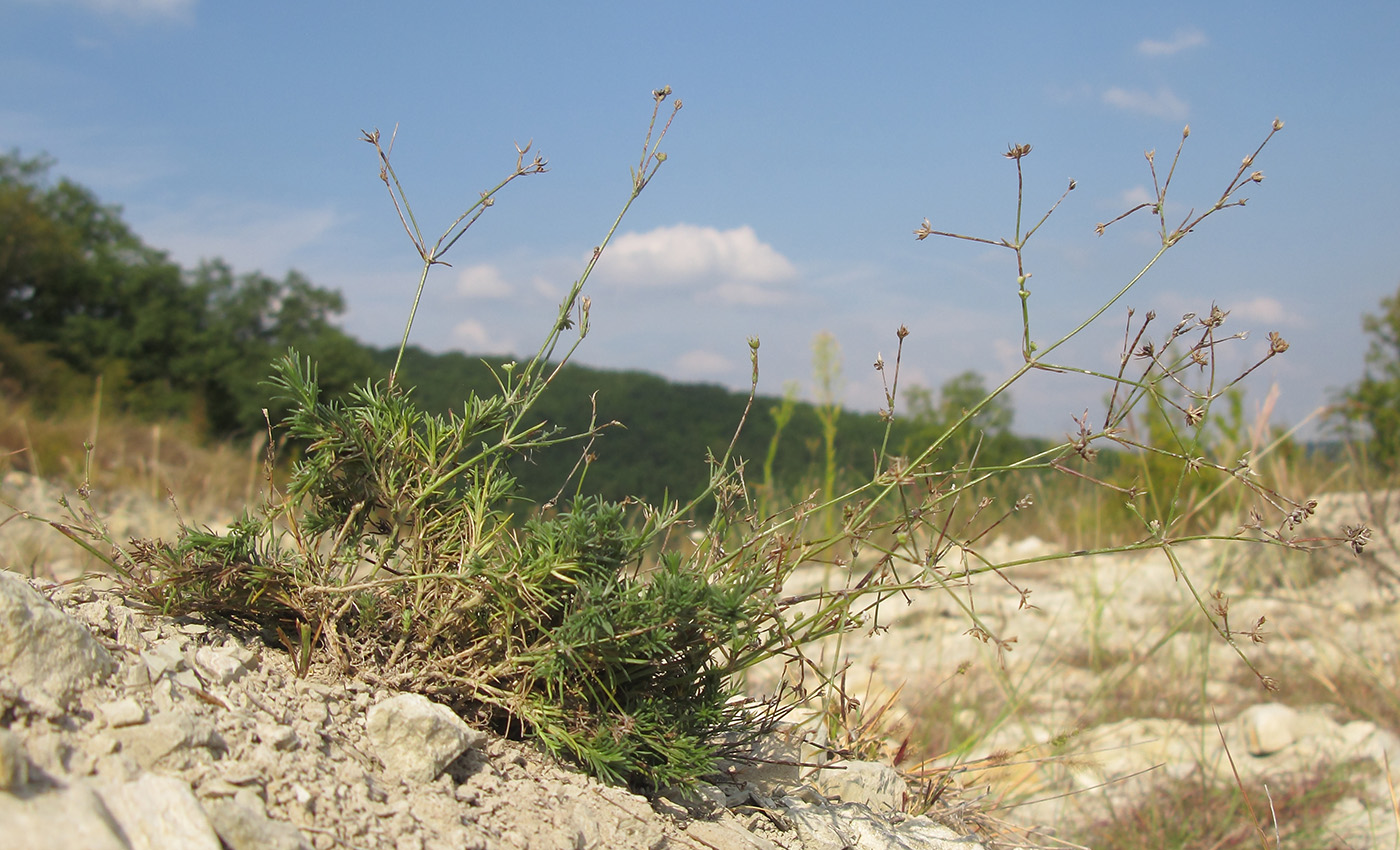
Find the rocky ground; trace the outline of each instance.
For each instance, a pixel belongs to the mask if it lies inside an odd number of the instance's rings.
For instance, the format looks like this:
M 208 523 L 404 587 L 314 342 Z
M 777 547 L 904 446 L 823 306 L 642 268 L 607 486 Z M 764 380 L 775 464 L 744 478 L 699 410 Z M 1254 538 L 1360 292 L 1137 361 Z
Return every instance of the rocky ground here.
M 1194 544 L 1179 548 L 1180 576 L 1160 552 L 1053 561 L 1007 573 L 1020 588 L 1031 591 L 1024 607 L 1019 590 L 991 575 L 957 593 L 963 604 L 977 611 L 995 637 L 1010 641 L 1004 652 L 969 635 L 966 612 L 946 592 L 928 592 L 883 606 L 880 631 L 839 648 L 868 706 L 899 696 L 885 723 L 892 740 L 946 753 L 922 773 L 951 772 L 968 794 L 982 788 L 985 810 L 1020 826 L 1027 844 L 1076 843 L 1094 824 L 1124 818 L 1174 780 L 1201 779 L 1228 794 L 1241 782 L 1271 792 L 1341 770 L 1354 787 L 1308 828 L 1326 847 L 1385 848 L 1400 846 L 1400 611 L 1394 526 L 1375 519 L 1389 505 L 1352 495 L 1324 496 L 1309 534 L 1339 534 L 1343 525 L 1365 520 L 1377 528 L 1371 546 L 1360 558 L 1346 548 L 1310 553 L 1238 544 Z M 1210 610 L 1217 590 L 1227 603 L 1234 647 L 1215 632 L 1190 591 L 1192 585 Z M 986 554 L 997 563 L 1054 551 L 1038 540 L 996 544 Z M 1266 824 L 1319 818 L 1260 800 Z M 1237 649 L 1278 687 L 1268 691 L 1237 653 Z M 772 687 L 773 673 L 754 687 Z
M 1277 788 L 1336 766 L 1355 778 L 1347 793 L 1314 819 L 1327 847 L 1394 847 L 1398 832 L 1390 765 L 1400 763 L 1399 609 L 1391 576 L 1400 564 L 1382 540 L 1361 558 L 1202 546 L 1183 549 L 1180 578 L 1159 554 L 1047 562 L 1009 574 L 1029 595 L 1030 608 L 1008 584 L 992 578 L 959 592 L 1010 651 L 970 637 L 965 612 L 947 593 L 926 592 L 885 605 L 875 633 L 825 648 L 850 664 L 846 690 L 858 698 L 903 778 L 877 762 L 847 762 L 816 773 L 789 765 L 733 770 L 695 792 L 649 799 L 598 783 L 540 757 L 530 746 L 475 732 L 432 704 L 315 670 L 299 679 L 283 652 L 214 622 L 160 618 L 104 591 L 46 580 L 82 567 L 76 548 L 42 525 L 14 521 L 0 528 L 0 563 L 36 577 L 0 576 L 0 820 L 19 847 L 612 848 L 968 848 L 1006 846 L 1072 846 L 1097 822 L 1121 817 L 1174 779 L 1199 778 L 1230 794 L 1237 780 Z M 1281 690 L 1265 691 L 1229 644 L 1212 632 L 1187 588 L 1188 579 L 1204 599 L 1219 589 L 1230 601 L 1230 628 L 1248 632 L 1264 616 L 1263 644 L 1237 634 L 1237 645 Z M 1331 497 L 1318 511 L 1321 530 L 1373 513 L 1357 498 Z M 53 505 L 47 485 L 10 475 L 2 496 L 13 505 Z M 933 814 L 948 825 L 901 813 L 922 788 L 950 782 Z M 1047 550 L 1034 540 L 1002 545 L 992 555 L 1004 561 Z M 799 741 L 770 741 L 779 761 L 814 757 Z M 778 673 L 759 670 L 750 684 L 756 692 L 771 688 Z M 1268 816 L 1285 825 L 1300 815 L 1284 804 Z M 832 578 L 816 571 L 797 576 L 794 585 Z M 920 766 L 914 753 L 944 755 Z
M 818 758 L 797 732 L 764 741 L 761 757 L 776 763 L 731 765 L 711 783 L 650 798 L 606 785 L 550 760 L 528 745 L 471 729 L 450 711 L 420 696 L 394 693 L 317 668 L 299 677 L 286 653 L 219 622 L 165 617 L 132 605 L 112 591 L 52 579 L 81 569 L 78 553 L 41 560 L 27 535 L 50 530 L 31 523 L 0 539 L 0 553 L 9 561 L 54 567 L 47 579 L 0 570 L 0 849 L 117 848 L 299 849 L 614 850 L 774 850 L 976 850 L 983 845 L 947 806 L 942 817 L 958 828 L 904 813 L 914 792 L 892 768 L 872 762 L 844 761 L 815 772 L 797 765 Z M 54 494 L 43 484 L 11 475 L 5 482 L 29 497 Z
M 599 783 L 550 761 L 530 747 L 471 729 L 450 711 L 420 696 L 387 693 L 355 680 L 340 680 L 317 671 L 298 678 L 284 652 L 266 648 L 217 624 L 157 616 L 128 607 L 118 596 L 79 585 L 34 584 L 10 573 L 0 573 L 0 800 L 0 844 L 6 848 L 287 848 L 554 850 L 657 848 L 764 850 L 977 848 L 979 842 L 932 820 L 900 814 L 907 790 L 892 769 L 851 761 L 799 782 L 797 766 L 738 767 L 712 784 L 651 799 Z

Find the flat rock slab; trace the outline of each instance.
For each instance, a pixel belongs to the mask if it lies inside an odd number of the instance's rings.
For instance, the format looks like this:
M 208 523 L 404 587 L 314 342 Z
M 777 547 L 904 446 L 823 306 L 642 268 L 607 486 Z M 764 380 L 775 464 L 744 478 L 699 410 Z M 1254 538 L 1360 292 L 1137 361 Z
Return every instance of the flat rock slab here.
M 0 569 L 0 677 L 8 678 L 17 689 L 19 697 L 43 713 L 54 714 L 62 712 L 87 682 L 107 676 L 116 667 L 112 657 L 91 633 L 34 590 L 27 582 L 12 573 Z

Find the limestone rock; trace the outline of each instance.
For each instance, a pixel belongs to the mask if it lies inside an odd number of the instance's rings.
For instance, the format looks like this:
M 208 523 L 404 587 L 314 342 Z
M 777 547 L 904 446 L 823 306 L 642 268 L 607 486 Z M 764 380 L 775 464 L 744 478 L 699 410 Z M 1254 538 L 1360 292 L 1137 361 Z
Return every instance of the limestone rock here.
M 112 729 L 112 734 L 121 743 L 123 753 L 129 756 L 144 768 L 151 769 L 168 756 L 179 751 L 203 748 L 211 751 L 224 749 L 224 744 L 215 727 L 209 720 L 191 716 L 182 712 L 158 714 L 149 723 Z
M 455 759 L 467 750 L 480 744 L 485 738 L 484 733 L 473 729 L 448 708 L 417 694 L 401 694 L 371 706 L 367 713 L 366 728 L 376 753 L 391 776 L 418 782 L 431 782 Z
M 0 823 L 3 827 L 3 843 L 6 850 L 68 850 L 73 847 L 88 850 L 133 850 L 101 798 L 90 786 L 80 783 L 65 789 L 43 793 L 26 799 L 0 792 Z
M 1244 710 L 1237 719 L 1249 753 L 1257 757 L 1267 756 L 1278 752 L 1303 739 L 1315 737 L 1335 737 L 1340 731 L 1337 724 L 1324 716 L 1313 712 L 1302 712 L 1280 703 L 1266 703 L 1252 706 Z
M 137 725 L 146 722 L 148 718 L 146 710 L 135 698 L 128 697 L 102 704 L 99 710 L 100 714 L 110 727 L 117 727 Z
M 779 850 L 779 846 L 768 840 L 745 829 L 732 818 L 716 821 L 697 820 L 686 826 L 686 835 L 701 842 L 703 847 L 721 847 L 727 850 Z
M 236 799 L 225 799 L 209 800 L 205 805 L 205 810 L 217 834 L 231 850 L 310 850 L 310 846 L 300 831 L 292 824 L 268 818 L 265 813 Z
M 207 816 L 186 782 L 175 778 L 146 773 L 133 781 L 99 785 L 98 790 L 109 812 L 122 829 L 132 850 L 163 850 L 176 847 L 188 850 L 221 850 L 220 842 Z
M 774 795 L 783 790 L 794 788 L 801 783 L 802 761 L 805 733 L 797 726 L 784 725 L 751 742 L 746 749 L 739 751 L 743 759 L 721 763 L 721 770 L 727 781 L 751 786 L 765 795 Z
M 29 767 L 28 757 L 21 741 L 9 729 L 0 729 L 0 791 L 11 791 L 22 788 L 28 783 Z
M 8 678 L 18 690 L 20 698 L 42 712 L 55 715 L 67 706 L 86 682 L 107 676 L 116 667 L 113 659 L 89 631 L 36 592 L 25 580 L 9 572 L 0 571 L 0 677 Z
M 825 797 L 839 800 L 843 802 L 863 804 L 878 812 L 902 811 L 908 791 L 907 783 L 893 767 L 877 762 L 850 760 L 841 762 L 818 770 L 808 779 L 809 783 Z
M 194 663 L 208 680 L 218 685 L 227 685 L 236 680 L 247 672 L 247 665 L 253 656 L 247 650 L 237 647 L 199 647 L 194 653 Z
M 812 805 L 793 798 L 785 798 L 782 802 L 807 850 L 847 850 L 852 847 L 861 850 L 982 850 L 983 845 L 973 837 L 963 836 L 924 817 L 904 818 L 887 818 L 876 814 L 860 804 L 848 803 L 832 806 Z

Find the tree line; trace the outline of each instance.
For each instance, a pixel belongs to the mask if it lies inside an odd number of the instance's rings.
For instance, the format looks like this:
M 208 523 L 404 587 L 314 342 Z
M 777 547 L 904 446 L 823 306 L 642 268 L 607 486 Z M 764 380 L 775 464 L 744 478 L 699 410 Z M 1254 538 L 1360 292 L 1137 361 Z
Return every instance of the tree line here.
M 365 346 L 333 323 L 346 307 L 340 293 L 314 284 L 294 270 L 279 280 L 257 271 L 238 273 L 218 258 L 186 270 L 144 241 L 124 222 L 119 207 L 104 203 L 90 190 L 65 178 L 53 179 L 51 158 L 0 154 L 0 392 L 27 398 L 41 413 L 88 402 L 95 378 L 102 378 L 105 403 L 142 418 L 187 418 L 214 439 L 264 430 L 264 408 L 276 424 L 282 412 L 265 383 L 273 360 L 291 347 L 318 363 L 321 386 L 332 397 L 389 372 L 395 351 Z M 611 424 L 592 444 L 566 444 L 551 454 L 521 458 L 513 470 L 531 494 L 543 501 L 555 493 L 586 451 L 590 457 L 584 490 L 611 498 L 684 498 L 698 491 L 708 478 L 707 456 L 722 454 L 744 417 L 748 396 L 713 385 L 674 383 L 648 373 L 603 371 L 569 364 L 537 410 L 540 418 L 575 434 L 585 432 L 591 419 Z M 885 436 L 886 423 L 878 414 L 818 408 L 794 399 L 758 398 L 737 438 L 737 454 L 751 460 L 750 484 L 768 468 L 771 486 L 790 496 L 817 485 L 824 438 L 834 434 L 832 462 L 838 469 L 868 471 Z M 479 358 L 456 352 L 433 354 L 411 347 L 398 376 L 424 410 L 440 414 L 459 409 L 468 394 L 492 394 L 504 358 Z M 897 451 L 933 437 L 944 421 L 982 396 L 980 378 L 969 373 L 947 384 L 941 395 L 915 390 L 910 415 L 896 420 L 888 443 Z M 1010 432 L 1011 409 L 1003 403 L 984 413 L 985 453 L 1010 456 L 1026 446 Z
M 278 279 L 256 271 L 239 273 L 217 258 L 187 270 L 144 242 L 124 221 L 119 207 L 102 203 L 92 191 L 65 178 L 52 179 L 52 159 L 0 153 L 0 392 L 26 398 L 41 414 L 88 401 L 96 378 L 102 378 L 104 401 L 140 418 L 186 418 L 214 439 L 248 434 L 265 429 L 264 408 L 277 424 L 283 411 L 265 383 L 273 360 L 292 347 L 318 364 L 321 387 L 332 397 L 389 374 L 396 351 L 371 347 L 347 335 L 334 323 L 345 307 L 343 296 L 293 271 Z M 648 373 L 605 371 L 569 364 L 536 410 L 540 419 L 579 435 L 591 422 L 613 423 L 595 440 L 520 459 L 512 469 L 533 499 L 551 499 L 587 452 L 584 491 L 610 498 L 689 498 L 708 478 L 707 456 L 722 454 L 744 417 L 748 395 L 712 385 L 675 383 Z M 845 410 L 828 398 L 816 405 L 789 398 L 758 397 L 737 437 L 737 455 L 747 460 L 746 479 L 790 498 L 804 496 L 831 482 L 822 469 L 841 471 L 853 480 L 869 474 L 881 444 L 900 454 L 917 454 L 986 393 L 981 376 L 966 372 L 936 390 L 914 387 L 905 391 L 892 426 L 876 413 Z M 1400 299 L 1385 300 L 1383 314 L 1365 319 L 1373 344 L 1366 375 L 1343 394 L 1345 420 L 1370 429 L 1374 457 L 1392 466 L 1400 457 Z M 408 349 L 398 378 L 427 412 L 459 411 L 468 394 L 491 395 L 505 358 Z M 1016 436 L 1010 404 L 1001 400 L 981 412 L 972 429 L 947 445 L 938 461 L 946 467 L 976 450 L 983 465 L 1011 462 L 1045 446 L 1044 441 Z

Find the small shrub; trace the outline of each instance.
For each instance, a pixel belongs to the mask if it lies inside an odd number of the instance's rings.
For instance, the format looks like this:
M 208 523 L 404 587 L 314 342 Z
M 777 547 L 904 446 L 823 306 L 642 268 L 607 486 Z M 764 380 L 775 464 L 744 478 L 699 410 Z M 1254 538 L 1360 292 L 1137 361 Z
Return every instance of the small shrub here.
M 73 522 L 59 528 L 95 553 L 110 547 L 109 561 L 129 590 L 171 613 L 207 612 L 249 621 L 276 633 L 304 671 L 315 655 L 385 685 L 426 693 L 503 730 L 524 733 L 603 778 L 653 787 L 700 778 L 798 700 L 828 698 L 827 718 L 858 717 L 840 692 L 840 671 L 824 667 L 807 652 L 817 641 L 879 627 L 879 604 L 897 593 L 947 591 L 969 619 L 969 634 L 1003 653 L 1013 644 L 979 615 L 971 594 L 987 574 L 1011 584 L 1010 567 L 1090 553 L 1084 551 L 997 565 L 981 553 L 989 533 L 1036 502 L 1021 494 L 1002 504 L 974 495 L 982 485 L 1008 475 L 1069 476 L 1109 488 L 1137 521 L 1135 535 L 1093 553 L 1161 550 L 1222 639 L 1236 636 L 1175 560 L 1173 546 L 1210 536 L 1302 546 L 1291 534 L 1309 509 L 1261 485 L 1238 460 L 1206 458 L 1199 428 L 1212 407 L 1237 381 L 1192 383 L 1198 365 L 1211 362 L 1225 316 L 1219 309 L 1182 319 L 1156 345 L 1147 341 L 1153 314 L 1144 318 L 1113 375 L 1052 362 L 1052 354 L 1120 300 L 1153 264 L 1214 212 L 1244 204 L 1236 193 L 1262 179 L 1249 156 L 1207 212 L 1167 225 L 1168 174 L 1150 208 L 1162 224 L 1161 247 L 1141 271 L 1080 325 L 1051 343 L 1035 341 L 1025 246 L 1074 185 L 1032 227 L 1022 230 L 1020 189 L 1014 235 L 990 240 L 938 231 L 926 220 L 914 235 L 973 241 L 1012 251 L 1022 318 L 1023 365 L 985 395 L 947 412 L 924 444 L 893 455 L 888 436 L 868 478 L 843 491 L 836 481 L 829 428 L 822 489 L 810 499 L 777 509 L 769 491 L 756 501 L 732 446 L 711 459 L 708 487 L 687 504 L 612 503 L 583 495 L 591 442 L 606 424 L 565 435 L 534 415 L 534 405 L 589 332 L 590 304 L 583 287 L 623 217 L 667 158 L 660 148 L 681 101 L 657 128 L 670 88 L 654 91 L 655 108 L 624 207 L 564 300 L 534 357 L 496 371 L 497 392 L 466 397 L 458 413 L 425 415 L 397 375 L 427 276 L 512 180 L 546 171 L 545 160 L 518 148 L 515 168 L 431 242 L 423 235 L 377 131 L 364 134 L 376 151 L 383 179 L 423 268 L 394 369 L 339 400 L 322 397 L 315 364 L 290 351 L 276 366 L 272 384 L 291 411 L 280 426 L 302 449 L 290 480 L 223 534 L 185 525 L 177 540 L 116 544 L 85 505 L 67 504 Z M 1101 425 L 1082 416 L 1079 434 L 1013 461 L 984 462 L 964 431 L 997 411 L 1005 390 L 1033 370 L 1071 370 L 1104 379 L 1112 391 Z M 1261 507 L 1236 534 L 1201 534 L 1183 525 L 1180 481 L 1206 474 L 1245 490 Z M 1139 506 L 1142 487 L 1097 476 L 1094 461 L 1101 443 L 1178 465 L 1177 483 L 1152 511 Z M 530 518 L 509 469 L 521 457 L 571 446 L 580 455 L 576 476 Z M 759 707 L 737 700 L 745 671 L 761 663 L 787 664 L 790 682 Z M 1125 425 L 1142 404 L 1175 422 L 1171 446 L 1132 438 Z M 886 383 L 886 422 L 899 415 L 898 370 L 909 330 L 900 327 L 893 366 L 875 362 Z M 825 563 L 832 581 L 809 593 L 788 593 L 784 586 L 798 565 Z M 698 544 L 679 552 L 666 545 L 701 505 L 714 502 Z M 1029 144 L 1010 149 L 1020 187 Z M 1260 363 L 1288 348 L 1275 334 Z M 757 385 L 759 341 L 750 341 L 753 381 Z M 823 410 L 832 424 L 840 410 L 832 396 Z M 845 737 L 866 748 L 865 732 Z

